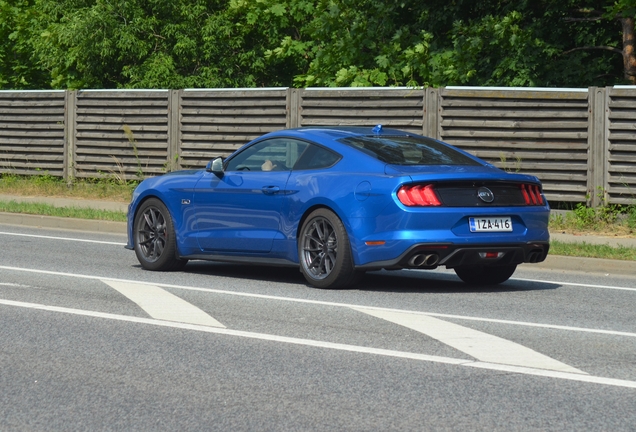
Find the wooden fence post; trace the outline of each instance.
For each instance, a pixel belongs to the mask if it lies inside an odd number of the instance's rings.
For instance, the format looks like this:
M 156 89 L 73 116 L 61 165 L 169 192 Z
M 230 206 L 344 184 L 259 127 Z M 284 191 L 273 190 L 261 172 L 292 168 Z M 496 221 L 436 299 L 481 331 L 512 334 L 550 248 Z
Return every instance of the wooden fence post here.
M 168 131 L 167 154 L 167 160 L 166 171 L 169 172 L 177 170 L 181 168 L 180 151 L 180 134 L 181 130 L 180 113 L 180 106 L 181 90 L 170 90 L 168 98 Z
M 430 87 L 425 89 L 424 100 L 423 104 L 424 106 L 423 129 L 423 135 L 436 139 L 440 139 L 439 128 L 440 119 L 439 104 L 439 89 Z
M 65 110 L 64 129 L 65 133 L 64 146 L 64 155 L 63 178 L 68 183 L 72 183 L 76 176 L 75 159 L 76 146 L 75 142 L 76 134 L 76 118 L 77 96 L 77 91 L 73 90 L 67 90 L 65 93 Z
M 591 87 L 588 90 L 588 173 L 587 186 L 587 206 L 596 207 L 603 205 L 605 201 L 605 190 L 606 146 L 607 136 L 606 132 L 608 125 L 606 124 L 607 118 L 606 110 L 607 106 L 606 97 L 607 91 L 605 88 Z
M 293 128 L 300 127 L 300 90 L 293 88 L 287 88 L 287 99 L 286 103 L 287 113 L 287 128 Z

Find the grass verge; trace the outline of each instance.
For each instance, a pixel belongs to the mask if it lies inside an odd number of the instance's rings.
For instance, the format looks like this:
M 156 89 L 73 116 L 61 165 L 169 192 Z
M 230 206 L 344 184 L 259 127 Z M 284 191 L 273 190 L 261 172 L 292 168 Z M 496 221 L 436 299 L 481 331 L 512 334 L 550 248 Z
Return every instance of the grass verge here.
M 636 205 L 621 206 L 619 205 L 609 205 L 596 208 L 590 208 L 578 203 L 574 209 L 565 213 L 559 213 L 555 212 L 551 213 L 549 228 L 552 232 L 564 232 L 573 234 L 578 233 L 592 233 L 598 235 L 617 236 L 636 236 Z
M 549 255 L 555 255 L 577 257 L 598 258 L 619 260 L 636 261 L 636 248 L 633 248 L 621 246 L 615 247 L 607 245 L 602 245 L 590 244 L 585 242 L 579 243 L 569 243 L 552 240 L 550 243 L 550 248 Z
M 46 204 L 36 203 L 28 203 L 12 201 L 0 201 L 0 212 L 28 214 L 59 217 L 111 221 L 122 222 L 126 222 L 126 214 L 123 212 L 75 207 L 57 207 Z
M 38 196 L 101 200 L 107 200 L 121 202 L 130 202 L 133 190 L 139 182 L 119 182 L 112 179 L 92 179 L 78 180 L 68 183 L 61 178 L 48 175 L 36 176 L 22 176 L 7 174 L 0 174 L 0 194 L 27 196 Z

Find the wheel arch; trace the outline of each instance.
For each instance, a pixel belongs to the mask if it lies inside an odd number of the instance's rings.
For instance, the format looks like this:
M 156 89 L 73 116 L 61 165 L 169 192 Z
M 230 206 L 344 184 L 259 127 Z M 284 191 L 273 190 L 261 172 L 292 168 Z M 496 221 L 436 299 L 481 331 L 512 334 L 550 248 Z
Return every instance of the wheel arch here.
M 177 220 L 174 215 L 173 211 L 167 203 L 163 196 L 156 191 L 152 190 L 143 195 L 144 196 L 139 197 L 134 207 L 134 212 L 131 218 L 131 233 L 132 245 L 134 248 L 135 236 L 135 221 L 137 217 L 139 210 L 143 205 L 146 202 L 151 199 L 156 199 L 160 201 L 167 209 L 172 220 L 173 225 L 175 229 L 175 236 L 177 237 L 176 248 L 176 253 L 178 258 L 181 258 L 182 256 L 180 249 L 179 232 L 176 226 Z
M 356 270 L 348 231 L 340 215 L 329 206 L 317 204 L 308 208 L 301 219 L 300 230 L 297 236 L 297 252 L 301 272 L 309 284 L 319 288 L 345 288 L 355 284 L 359 281 L 364 273 Z M 311 219 L 312 224 L 308 224 L 309 216 L 313 214 L 316 216 Z M 303 233 L 307 236 L 302 238 Z
M 295 234 L 296 240 L 295 245 L 297 251 L 300 239 L 300 233 L 305 222 L 311 213 L 319 209 L 325 209 L 331 211 L 340 220 L 344 227 L 349 241 L 349 245 L 354 263 L 358 263 L 359 261 L 358 252 L 354 244 L 351 240 L 352 236 L 352 228 L 348 220 L 342 216 L 341 212 L 333 206 L 323 203 L 315 203 L 306 209 L 299 220 Z M 297 256 L 298 259 L 300 263 L 300 256 Z
M 347 228 L 345 223 L 340 215 L 331 207 L 325 204 L 319 203 L 320 204 L 315 204 L 307 208 L 299 220 L 298 224 L 296 228 L 296 244 L 298 244 L 300 232 L 305 222 L 310 214 L 316 210 L 323 208 L 332 212 L 340 219 L 343 224 Z

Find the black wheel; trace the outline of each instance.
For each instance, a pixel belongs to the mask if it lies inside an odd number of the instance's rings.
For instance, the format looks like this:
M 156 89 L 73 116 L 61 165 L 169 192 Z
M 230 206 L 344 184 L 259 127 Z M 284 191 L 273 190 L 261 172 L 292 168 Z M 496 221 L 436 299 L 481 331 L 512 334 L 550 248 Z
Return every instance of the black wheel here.
M 508 280 L 516 270 L 517 265 L 513 264 L 514 265 L 494 266 L 468 266 L 458 267 L 454 269 L 456 274 L 465 282 L 471 285 L 476 285 L 480 286 L 487 285 L 494 285 L 502 283 Z
M 139 209 L 134 221 L 134 248 L 138 259 L 143 268 L 150 270 L 164 271 L 179 270 L 186 264 L 187 260 L 178 259 L 176 251 L 176 241 L 172 219 L 165 205 L 159 199 L 151 198 L 143 203 Z
M 318 209 L 311 213 L 303 224 L 298 241 L 298 251 L 301 271 L 308 282 L 312 285 L 319 288 L 344 288 L 355 284 L 364 273 L 355 271 L 348 236 L 340 219 L 332 212 L 326 209 Z

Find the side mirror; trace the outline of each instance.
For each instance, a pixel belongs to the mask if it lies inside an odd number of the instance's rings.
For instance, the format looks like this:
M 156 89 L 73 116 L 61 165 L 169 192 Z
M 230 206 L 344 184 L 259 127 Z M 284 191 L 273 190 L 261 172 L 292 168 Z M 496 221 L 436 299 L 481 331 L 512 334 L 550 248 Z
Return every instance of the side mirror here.
M 219 157 L 216 157 L 209 162 L 206 167 L 206 172 L 211 172 L 218 176 L 218 177 L 222 177 L 224 172 L 223 167 L 223 158 Z

